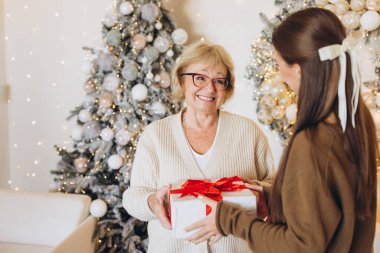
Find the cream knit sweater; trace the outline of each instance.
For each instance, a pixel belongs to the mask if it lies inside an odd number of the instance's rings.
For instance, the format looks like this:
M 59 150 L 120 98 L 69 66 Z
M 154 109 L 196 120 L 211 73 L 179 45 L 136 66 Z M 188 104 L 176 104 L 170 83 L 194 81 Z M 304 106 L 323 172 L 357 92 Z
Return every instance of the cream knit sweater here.
M 272 155 L 266 137 L 253 121 L 243 117 L 226 112 L 220 111 L 219 116 L 219 130 L 215 140 L 215 145 L 205 171 L 199 169 L 193 156 L 182 127 L 181 118 L 182 112 L 154 122 L 147 126 L 139 140 L 131 174 L 131 186 L 123 193 L 123 205 L 130 215 L 144 221 L 148 221 L 149 246 L 148 253 L 192 253 L 203 252 L 226 253 L 237 253 L 250 252 L 245 241 L 233 236 L 224 237 L 219 241 L 211 246 L 206 243 L 195 245 L 188 243 L 183 239 L 176 239 L 172 237 L 172 232 L 163 227 L 148 206 L 148 197 L 159 188 L 168 184 L 180 184 L 189 179 L 217 179 L 223 177 L 239 176 L 262 181 L 270 181 L 274 175 L 274 169 Z

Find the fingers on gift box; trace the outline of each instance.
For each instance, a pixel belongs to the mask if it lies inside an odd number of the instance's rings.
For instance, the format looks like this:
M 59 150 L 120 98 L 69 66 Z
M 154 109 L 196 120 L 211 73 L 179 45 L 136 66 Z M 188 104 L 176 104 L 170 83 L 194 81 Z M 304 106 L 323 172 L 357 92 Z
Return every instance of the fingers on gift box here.
M 172 226 L 173 238 L 187 238 L 199 231 L 197 230 L 186 232 L 184 228 L 206 217 L 210 207 L 208 207 L 199 199 L 195 197 L 200 193 L 198 192 L 190 193 L 186 189 L 187 195 L 182 194 L 180 189 L 169 190 L 170 200 L 170 215 Z M 240 188 L 233 191 L 227 191 L 221 190 L 218 197 L 215 199 L 215 190 L 212 196 L 205 195 L 217 200 L 221 200 L 237 207 L 245 209 L 254 215 L 257 213 L 257 203 L 255 195 L 250 190 L 242 188 Z M 233 183 L 236 184 L 243 185 L 243 181 L 238 181 Z M 215 187 L 214 183 L 209 183 L 214 187 Z

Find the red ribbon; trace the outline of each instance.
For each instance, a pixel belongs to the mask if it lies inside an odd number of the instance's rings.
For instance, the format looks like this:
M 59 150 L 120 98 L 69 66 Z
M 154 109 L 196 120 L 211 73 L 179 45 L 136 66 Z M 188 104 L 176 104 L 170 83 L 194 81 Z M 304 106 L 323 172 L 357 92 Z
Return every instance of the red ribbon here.
M 246 186 L 242 184 L 234 184 L 234 182 L 240 182 L 242 181 L 239 177 L 235 176 L 228 178 L 224 177 L 215 182 L 211 182 L 210 180 L 188 180 L 182 185 L 180 189 L 170 190 L 170 194 L 177 194 L 181 193 L 181 197 L 188 196 L 186 195 L 191 195 L 197 198 L 200 195 L 205 196 L 216 201 L 220 201 L 223 199 L 221 193 L 223 191 L 227 191 L 234 192 L 239 191 L 246 188 Z M 207 206 L 206 210 L 206 214 L 210 214 L 211 210 L 210 206 Z

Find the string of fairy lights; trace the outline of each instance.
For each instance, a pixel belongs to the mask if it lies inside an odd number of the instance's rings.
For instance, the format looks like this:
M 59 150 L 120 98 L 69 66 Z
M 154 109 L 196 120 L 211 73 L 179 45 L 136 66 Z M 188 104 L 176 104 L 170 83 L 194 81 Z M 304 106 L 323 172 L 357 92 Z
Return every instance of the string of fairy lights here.
M 362 86 L 362 95 L 365 101 L 371 110 L 375 121 L 378 127 L 378 135 L 380 139 L 380 45 L 379 41 L 380 25 L 380 2 L 373 0 L 314 0 L 278 0 L 274 3 L 279 7 L 279 11 L 270 19 L 263 14 L 261 14 L 262 19 L 266 26 L 261 32 L 258 38 L 254 40 L 251 46 L 251 55 L 249 63 L 246 67 L 245 73 L 245 77 L 253 82 L 254 90 L 254 100 L 257 101 L 257 116 L 259 121 L 273 131 L 278 134 L 283 145 L 286 145 L 287 141 L 292 134 L 292 128 L 295 122 L 297 113 L 296 96 L 292 90 L 283 82 L 279 74 L 277 66 L 272 55 L 273 51 L 271 40 L 271 35 L 274 27 L 276 26 L 290 14 L 298 10 L 310 7 L 318 7 L 327 9 L 335 13 L 341 20 L 347 31 L 349 40 L 354 41 L 359 41 L 355 47 L 363 53 L 363 49 L 368 50 L 371 59 L 363 59 L 364 65 L 363 70 L 367 68 L 371 69 L 370 79 L 364 82 Z

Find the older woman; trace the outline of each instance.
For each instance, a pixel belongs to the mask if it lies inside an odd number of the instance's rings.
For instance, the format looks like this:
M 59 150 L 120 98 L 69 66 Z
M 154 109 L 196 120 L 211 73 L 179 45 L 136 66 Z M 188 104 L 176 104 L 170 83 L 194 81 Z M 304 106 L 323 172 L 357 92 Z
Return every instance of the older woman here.
M 178 98 L 184 98 L 187 106 L 179 113 L 155 122 L 147 126 L 140 138 L 137 149 L 131 176 L 131 187 L 125 191 L 123 198 L 123 205 L 128 213 L 141 220 L 148 221 L 149 247 L 148 252 L 163 252 L 167 253 L 190 252 L 249 252 L 248 246 L 243 240 L 232 236 L 226 237 L 211 245 L 203 244 L 194 246 L 183 239 L 172 238 L 171 227 L 163 202 L 166 194 L 171 184 L 179 184 L 189 179 L 214 179 L 225 177 L 238 176 L 252 180 L 267 181 L 272 179 L 274 172 L 273 159 L 265 136 L 252 120 L 219 110 L 223 104 L 232 96 L 234 88 L 234 67 L 231 59 L 225 49 L 218 45 L 204 42 L 200 42 L 185 50 L 173 70 L 172 75 L 173 94 Z

